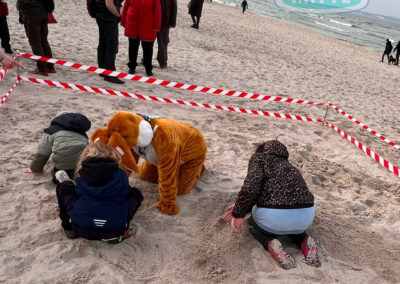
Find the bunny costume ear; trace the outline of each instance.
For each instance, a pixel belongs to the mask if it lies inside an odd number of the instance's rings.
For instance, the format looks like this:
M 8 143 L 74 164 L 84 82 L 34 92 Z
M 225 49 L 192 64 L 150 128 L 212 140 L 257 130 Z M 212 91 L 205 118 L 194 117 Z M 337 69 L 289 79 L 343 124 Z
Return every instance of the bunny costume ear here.
M 125 170 L 128 176 L 133 172 L 138 173 L 139 173 L 139 170 L 137 165 L 136 160 L 129 147 L 121 135 L 117 132 L 112 132 L 108 141 L 108 145 L 112 147 L 118 151 L 121 155 L 122 159 L 122 165 L 126 168 Z
M 106 144 L 108 143 L 109 139 L 108 131 L 107 128 L 103 127 L 105 128 L 99 128 L 91 135 L 90 139 L 90 143 L 99 142 Z

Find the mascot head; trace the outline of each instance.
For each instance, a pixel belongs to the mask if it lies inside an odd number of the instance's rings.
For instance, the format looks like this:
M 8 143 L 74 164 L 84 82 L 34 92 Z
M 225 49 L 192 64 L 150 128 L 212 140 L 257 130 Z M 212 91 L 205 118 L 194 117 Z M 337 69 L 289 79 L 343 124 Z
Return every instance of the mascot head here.
M 108 125 L 107 130 L 110 137 L 114 135 L 118 132 L 125 141 L 129 147 L 144 147 L 150 144 L 153 138 L 153 131 L 151 126 L 149 122 L 139 115 L 133 113 L 127 112 L 122 111 L 117 113 L 110 118 Z

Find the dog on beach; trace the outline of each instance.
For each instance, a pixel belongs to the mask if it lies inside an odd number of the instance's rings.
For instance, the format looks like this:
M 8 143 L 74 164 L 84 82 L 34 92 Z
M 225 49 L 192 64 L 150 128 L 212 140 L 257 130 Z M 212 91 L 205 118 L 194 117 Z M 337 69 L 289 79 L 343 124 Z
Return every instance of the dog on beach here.
M 396 63 L 396 59 L 391 55 L 390 54 L 389 60 L 389 64 L 395 64 Z

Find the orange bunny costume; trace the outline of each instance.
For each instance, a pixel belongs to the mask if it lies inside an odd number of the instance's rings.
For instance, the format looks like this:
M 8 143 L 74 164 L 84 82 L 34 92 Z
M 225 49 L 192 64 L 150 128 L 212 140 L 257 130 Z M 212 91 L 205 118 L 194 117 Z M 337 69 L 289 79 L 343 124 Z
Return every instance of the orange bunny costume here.
M 141 179 L 159 183 L 159 191 L 160 199 L 156 205 L 162 212 L 173 215 L 179 213 L 179 208 L 176 204 L 176 194 L 184 194 L 190 191 L 197 182 L 201 173 L 206 170 L 204 164 L 207 151 L 206 141 L 200 131 L 188 124 L 168 118 L 161 117 L 143 116 L 128 112 L 117 112 L 109 121 L 107 128 L 99 128 L 91 135 L 91 142 L 100 141 L 113 147 L 121 153 L 124 166 L 137 173 Z M 141 166 L 136 166 L 140 156 L 145 160 Z

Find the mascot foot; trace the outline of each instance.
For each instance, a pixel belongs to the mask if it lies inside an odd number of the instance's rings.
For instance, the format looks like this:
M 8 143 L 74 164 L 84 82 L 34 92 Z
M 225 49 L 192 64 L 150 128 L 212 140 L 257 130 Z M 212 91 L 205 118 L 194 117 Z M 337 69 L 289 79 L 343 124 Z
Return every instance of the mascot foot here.
M 175 214 L 179 213 L 179 207 L 175 204 L 169 205 L 171 204 L 165 204 L 160 201 L 158 201 L 156 206 L 157 206 L 158 209 L 164 213 L 171 215 L 175 215 Z

